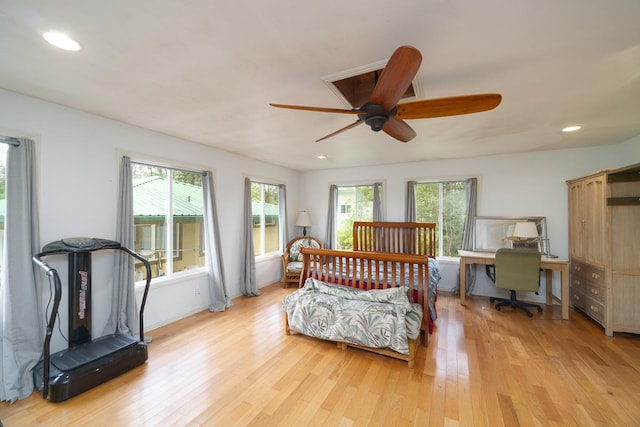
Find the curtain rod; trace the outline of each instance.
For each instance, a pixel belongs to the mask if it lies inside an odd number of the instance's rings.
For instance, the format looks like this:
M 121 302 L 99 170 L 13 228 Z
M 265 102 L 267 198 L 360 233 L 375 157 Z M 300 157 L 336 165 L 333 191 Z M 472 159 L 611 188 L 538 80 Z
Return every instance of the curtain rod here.
M 5 143 L 14 146 L 18 146 L 20 145 L 20 141 L 18 138 L 0 135 L 0 143 Z
M 174 167 L 169 166 L 165 166 L 161 164 L 157 164 L 142 162 L 140 161 L 130 160 L 132 164 L 135 164 L 143 166 L 159 168 L 177 171 L 195 173 L 199 174 L 203 176 L 206 175 L 206 171 L 186 168 Z
M 283 185 L 285 185 L 280 183 L 265 182 L 257 180 L 251 179 L 250 177 L 246 177 L 253 183 L 265 185 L 268 185 L 277 187 Z

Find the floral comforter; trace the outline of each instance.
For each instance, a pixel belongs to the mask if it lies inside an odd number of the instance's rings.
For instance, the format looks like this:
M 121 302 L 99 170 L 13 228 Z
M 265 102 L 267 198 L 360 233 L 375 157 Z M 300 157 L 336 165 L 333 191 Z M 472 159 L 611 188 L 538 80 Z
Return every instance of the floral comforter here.
M 323 282 L 309 277 L 305 283 L 304 287 L 286 296 L 283 302 L 283 309 L 287 313 L 290 330 L 321 339 L 351 343 L 374 348 L 389 348 L 402 354 L 409 355 L 408 338 L 415 339 L 419 336 L 423 313 L 422 306 L 410 302 L 407 296 L 407 289 L 401 287 L 367 291 Z

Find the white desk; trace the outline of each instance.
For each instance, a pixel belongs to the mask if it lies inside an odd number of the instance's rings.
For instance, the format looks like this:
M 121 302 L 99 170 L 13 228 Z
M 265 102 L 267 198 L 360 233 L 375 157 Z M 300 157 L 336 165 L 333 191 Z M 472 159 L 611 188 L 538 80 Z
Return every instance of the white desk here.
M 551 258 L 543 256 L 541 260 L 541 269 L 545 270 L 546 276 L 546 304 L 549 305 L 555 300 L 561 303 L 562 319 L 569 319 L 569 290 L 568 267 L 568 261 L 560 258 Z M 495 252 L 479 252 L 459 250 L 460 262 L 460 302 L 463 306 L 466 302 L 466 275 L 465 273 L 467 265 L 477 264 L 484 265 L 494 265 L 495 261 Z M 561 275 L 561 297 L 559 298 L 552 294 L 552 279 L 553 271 L 559 271 Z

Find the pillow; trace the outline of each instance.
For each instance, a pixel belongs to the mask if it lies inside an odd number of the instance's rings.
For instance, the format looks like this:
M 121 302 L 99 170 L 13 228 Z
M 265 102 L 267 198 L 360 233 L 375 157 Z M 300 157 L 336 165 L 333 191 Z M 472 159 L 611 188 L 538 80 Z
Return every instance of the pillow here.
M 305 247 L 308 248 L 313 248 L 317 249 L 321 246 L 316 241 L 308 238 L 302 238 L 295 241 L 291 246 L 289 250 L 290 260 L 293 261 L 304 261 L 300 250 Z

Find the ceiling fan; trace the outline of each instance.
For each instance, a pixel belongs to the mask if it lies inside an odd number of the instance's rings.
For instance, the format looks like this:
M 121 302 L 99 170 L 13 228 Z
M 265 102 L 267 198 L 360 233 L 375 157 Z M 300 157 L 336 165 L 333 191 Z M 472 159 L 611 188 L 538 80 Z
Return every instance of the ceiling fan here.
M 300 110 L 357 115 L 357 120 L 349 125 L 319 139 L 316 143 L 364 123 L 370 126 L 373 131 L 377 132 L 381 130 L 401 142 L 408 142 L 416 136 L 415 131 L 403 120 L 452 116 L 487 111 L 497 107 L 500 103 L 502 98 L 500 94 L 486 94 L 466 95 L 444 98 L 414 101 L 401 104 L 397 104 L 413 80 L 421 64 L 422 56 L 418 49 L 411 46 L 400 46 L 393 54 L 387 63 L 375 85 L 369 102 L 356 109 L 342 109 L 279 104 L 269 104 L 274 107 Z

